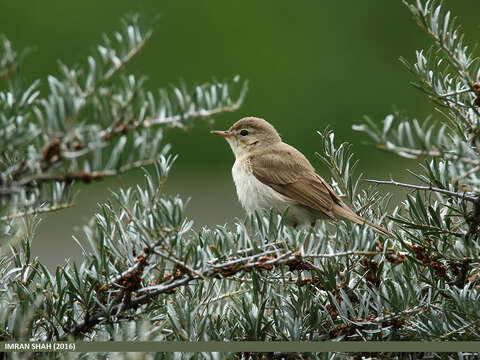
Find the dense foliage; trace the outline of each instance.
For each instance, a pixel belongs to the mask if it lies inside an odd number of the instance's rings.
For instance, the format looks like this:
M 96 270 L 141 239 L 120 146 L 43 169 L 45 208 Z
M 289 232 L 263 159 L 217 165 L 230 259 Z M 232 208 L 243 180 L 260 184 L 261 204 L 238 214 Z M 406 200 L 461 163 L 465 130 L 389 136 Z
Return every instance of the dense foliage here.
M 3 39 L 0 61 L 0 75 L 5 84 L 0 93 L 0 187 L 2 252 L 0 263 L 0 336 L 2 340 L 132 340 L 187 341 L 370 340 L 478 340 L 480 331 L 479 257 L 480 187 L 480 65 L 451 16 L 435 2 L 406 4 L 434 44 L 428 51 L 418 51 L 414 63 L 402 60 L 417 80 L 416 84 L 434 104 L 436 114 L 423 122 L 398 114 L 387 115 L 380 126 L 370 119 L 354 128 L 368 134 L 376 148 L 409 158 L 422 160 L 422 171 L 413 173 L 421 184 L 406 184 L 391 179 L 366 181 L 405 187 L 402 203 L 392 203 L 387 189 L 374 184 L 363 188 L 349 144 L 336 144 L 333 131 L 320 132 L 319 158 L 331 171 L 331 183 L 362 216 L 382 225 L 395 234 L 395 239 L 384 238 L 365 227 L 347 223 L 320 222 L 312 229 L 295 229 L 283 225 L 281 215 L 264 212 L 232 226 L 192 231 L 192 222 L 183 217 L 184 203 L 180 197 L 166 197 L 161 190 L 174 160 L 162 138 L 164 126 L 188 126 L 192 120 L 239 108 L 246 90 L 238 82 L 205 84 L 189 90 L 185 85 L 156 94 L 143 90 L 144 78 L 124 73 L 125 64 L 140 51 L 152 33 L 141 26 L 136 16 L 125 20 L 123 31 L 105 39 L 83 65 L 72 67 L 60 65 L 60 77 L 48 76 L 46 96 L 39 91 L 39 82 L 24 85 L 20 73 L 23 54 L 14 51 L 7 39 Z M 145 183 L 134 188 L 117 189 L 83 230 L 85 242 L 76 240 L 83 250 L 82 263 L 66 263 L 52 272 L 30 254 L 38 212 L 60 210 L 73 202 L 75 183 L 97 180 L 135 168 L 154 164 L 145 173 Z M 239 358 L 282 358 L 283 354 L 243 354 L 230 355 Z M 344 354 L 305 354 L 288 356 L 310 358 L 342 358 Z M 187 356 L 218 358 L 231 356 L 226 354 L 200 354 Z M 418 354 L 411 357 L 435 358 L 440 354 Z M 395 354 L 381 354 L 395 359 Z

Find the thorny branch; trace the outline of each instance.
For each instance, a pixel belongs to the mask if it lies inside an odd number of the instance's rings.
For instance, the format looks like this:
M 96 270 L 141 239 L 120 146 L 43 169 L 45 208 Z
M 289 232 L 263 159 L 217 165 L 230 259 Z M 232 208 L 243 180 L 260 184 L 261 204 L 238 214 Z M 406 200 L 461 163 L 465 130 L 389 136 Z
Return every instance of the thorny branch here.
M 210 264 L 210 269 L 202 271 L 194 270 L 183 262 L 173 261 L 178 266 L 175 274 L 165 276 L 162 283 L 137 289 L 137 297 L 131 299 L 127 302 L 121 302 L 113 306 L 111 313 L 119 314 L 128 310 L 135 309 L 162 294 L 174 292 L 176 288 L 187 285 L 193 281 L 219 277 L 228 278 L 239 272 L 250 272 L 254 269 L 261 270 L 271 270 L 275 267 L 282 265 L 287 265 L 290 270 L 312 270 L 313 266 L 308 261 L 308 259 L 324 257 L 324 258 L 353 255 L 372 255 L 383 254 L 383 251 L 352 251 L 328 254 L 310 254 L 302 256 L 299 252 L 288 251 L 282 254 L 279 249 L 275 250 L 269 250 L 240 259 L 236 259 L 218 264 Z M 75 337 L 80 336 L 89 331 L 98 324 L 104 320 L 104 315 L 101 311 L 92 315 L 86 316 L 86 320 L 78 323 L 68 332 Z M 135 273 L 141 278 L 140 264 L 138 262 L 120 275 L 113 283 L 121 283 L 124 278 L 129 277 Z M 152 248 L 145 251 L 147 256 L 138 256 L 142 260 L 146 259 L 149 253 L 157 253 Z M 99 290 L 104 291 L 113 285 L 102 285 Z M 406 261 L 402 254 L 398 254 L 402 259 L 400 262 Z M 395 253 L 392 249 L 387 251 Z

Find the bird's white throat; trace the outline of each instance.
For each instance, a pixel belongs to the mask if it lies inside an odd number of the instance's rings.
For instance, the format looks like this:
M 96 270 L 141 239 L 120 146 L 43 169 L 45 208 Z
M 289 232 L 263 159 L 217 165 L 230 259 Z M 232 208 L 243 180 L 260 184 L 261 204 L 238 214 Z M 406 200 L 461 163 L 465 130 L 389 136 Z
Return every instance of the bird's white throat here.
M 234 137 L 227 137 L 226 139 L 231 148 L 234 155 L 236 159 L 237 159 L 245 155 L 249 152 L 249 150 L 248 146 L 240 142 Z

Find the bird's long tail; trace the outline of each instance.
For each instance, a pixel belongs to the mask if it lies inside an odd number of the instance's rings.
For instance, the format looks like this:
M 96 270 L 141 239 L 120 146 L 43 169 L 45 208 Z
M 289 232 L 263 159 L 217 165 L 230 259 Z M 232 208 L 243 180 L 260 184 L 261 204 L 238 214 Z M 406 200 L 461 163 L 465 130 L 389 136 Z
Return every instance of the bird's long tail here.
M 362 225 L 366 225 L 372 228 L 379 233 L 383 235 L 393 239 L 394 235 L 382 227 L 362 218 L 345 205 L 343 206 L 336 204 L 334 204 L 333 208 L 333 212 L 340 217 L 354 222 Z

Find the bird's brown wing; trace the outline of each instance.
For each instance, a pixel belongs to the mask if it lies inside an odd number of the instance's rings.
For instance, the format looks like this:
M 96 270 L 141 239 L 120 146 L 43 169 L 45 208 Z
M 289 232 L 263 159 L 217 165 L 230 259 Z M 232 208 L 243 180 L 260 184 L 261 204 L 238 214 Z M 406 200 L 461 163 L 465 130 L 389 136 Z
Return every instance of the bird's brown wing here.
M 251 155 L 250 160 L 252 171 L 254 175 L 258 180 L 284 195 L 294 200 L 303 205 L 318 211 L 333 219 L 338 219 L 332 210 L 334 203 L 342 204 L 342 201 L 329 185 L 319 176 L 306 158 L 296 149 L 282 142 L 281 146 L 272 147 L 269 152 L 265 152 Z

